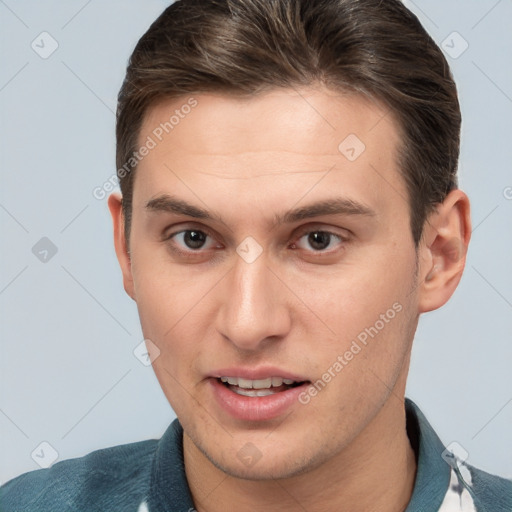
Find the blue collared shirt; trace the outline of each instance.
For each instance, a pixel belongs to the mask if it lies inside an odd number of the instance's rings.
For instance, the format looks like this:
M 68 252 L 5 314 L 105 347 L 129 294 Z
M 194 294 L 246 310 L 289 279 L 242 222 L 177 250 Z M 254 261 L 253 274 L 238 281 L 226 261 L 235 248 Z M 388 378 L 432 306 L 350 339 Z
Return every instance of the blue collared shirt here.
M 94 512 L 195 512 L 194 506 L 185 474 L 182 443 L 183 431 L 178 420 L 174 420 L 160 440 L 149 440 L 95 451 L 83 457 L 59 462 L 50 468 L 29 472 L 13 479 L 0 488 L 0 511 L 5 512 Z M 446 449 L 418 407 L 406 398 L 407 431 L 417 458 L 417 471 L 413 493 L 406 512 L 512 512 L 512 481 L 484 472 L 466 464 Z

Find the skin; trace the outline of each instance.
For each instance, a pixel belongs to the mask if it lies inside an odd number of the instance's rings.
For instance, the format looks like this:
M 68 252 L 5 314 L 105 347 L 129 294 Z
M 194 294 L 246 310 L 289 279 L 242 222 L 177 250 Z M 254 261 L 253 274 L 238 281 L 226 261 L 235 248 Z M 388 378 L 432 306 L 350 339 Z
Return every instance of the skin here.
M 420 314 L 441 307 L 453 293 L 462 275 L 470 235 L 469 202 L 462 190 L 453 191 L 428 219 L 420 245 L 416 248 L 410 231 L 407 192 L 395 161 L 400 129 L 388 111 L 361 96 L 341 94 L 319 86 L 294 90 L 275 90 L 246 99 L 210 94 L 194 95 L 199 104 L 137 166 L 128 252 L 119 194 L 109 197 L 117 255 L 122 269 L 125 290 L 137 303 L 144 334 L 161 350 L 153 365 L 160 385 L 183 426 L 186 474 L 197 511 L 217 512 L 226 508 L 242 511 L 398 511 L 406 508 L 414 485 L 416 461 L 405 431 L 404 395 L 412 341 Z M 213 399 L 209 378 L 217 368 L 272 365 L 315 382 L 350 348 L 352 341 L 398 302 L 402 310 L 306 404 L 296 403 L 280 418 L 259 422 L 240 421 L 225 413 Z M 328 214 L 272 225 L 278 215 L 317 202 L 342 197 L 366 206 L 373 214 Z M 151 199 L 171 195 L 209 212 L 216 219 L 200 219 L 145 207 Z M 148 111 L 139 136 L 140 144 L 188 98 L 161 102 Z M 349 161 L 337 147 L 350 134 L 355 134 L 367 147 L 355 161 Z M 248 264 L 235 250 L 248 235 L 254 238 L 262 249 L 260 257 Z M 170 235 L 188 229 L 208 233 L 204 247 L 191 250 L 182 235 Z M 236 454 L 250 441 L 262 457 L 249 467 Z M 311 246 L 309 233 L 333 232 L 325 247 Z

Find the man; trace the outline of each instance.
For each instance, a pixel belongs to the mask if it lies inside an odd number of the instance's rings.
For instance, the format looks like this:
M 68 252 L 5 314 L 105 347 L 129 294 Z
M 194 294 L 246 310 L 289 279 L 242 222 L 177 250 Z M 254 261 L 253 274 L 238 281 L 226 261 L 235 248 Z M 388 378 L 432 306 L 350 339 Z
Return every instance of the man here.
M 157 378 L 177 417 L 161 439 L 106 449 L 13 479 L 2 490 L 2 510 L 245 511 L 512 511 L 512 483 L 469 466 L 448 453 L 418 408 L 404 397 L 411 347 L 420 314 L 442 307 L 459 285 L 471 232 L 468 198 L 456 185 L 460 116 L 455 85 L 442 53 L 414 17 L 398 0 L 182 0 L 169 7 L 144 35 L 133 52 L 119 97 L 117 128 L 117 165 L 122 194 L 109 197 L 116 248 L 126 291 L 135 301 Z

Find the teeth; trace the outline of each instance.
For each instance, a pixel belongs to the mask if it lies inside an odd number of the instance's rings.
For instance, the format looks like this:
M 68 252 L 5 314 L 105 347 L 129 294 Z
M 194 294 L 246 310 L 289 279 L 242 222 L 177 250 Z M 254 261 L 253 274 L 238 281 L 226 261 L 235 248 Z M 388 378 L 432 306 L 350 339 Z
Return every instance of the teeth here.
M 272 386 L 274 387 L 278 387 L 282 385 L 283 383 L 283 379 L 280 377 L 272 377 Z
M 220 378 L 221 382 L 244 389 L 248 390 L 252 389 L 257 390 L 267 390 L 273 387 L 279 387 L 283 385 L 291 385 L 296 381 L 279 377 L 270 377 L 265 379 L 253 380 L 241 378 L 233 377 L 226 377 L 224 376 Z M 267 396 L 265 395 L 256 395 L 252 394 L 247 396 Z
M 266 378 L 268 379 L 254 380 L 252 382 L 252 388 L 255 389 L 259 389 L 270 388 L 273 384 L 273 379 L 271 378 Z
M 238 387 L 245 389 L 249 389 L 253 388 L 253 381 L 252 381 L 248 379 L 238 378 Z
M 240 395 L 252 397 L 259 397 L 268 396 L 276 393 L 276 391 L 272 391 L 271 389 L 249 389 L 240 388 L 236 389 L 233 389 L 234 392 Z

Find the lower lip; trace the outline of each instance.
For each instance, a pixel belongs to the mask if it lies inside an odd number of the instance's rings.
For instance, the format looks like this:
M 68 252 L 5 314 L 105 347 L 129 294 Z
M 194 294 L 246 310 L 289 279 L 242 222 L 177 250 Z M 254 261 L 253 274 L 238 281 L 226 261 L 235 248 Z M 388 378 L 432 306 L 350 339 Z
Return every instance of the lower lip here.
M 231 390 L 216 378 L 211 378 L 210 381 L 215 398 L 221 407 L 233 417 L 240 420 L 251 421 L 261 421 L 270 420 L 278 417 L 285 413 L 293 404 L 298 402 L 298 397 L 308 384 L 306 383 L 296 387 L 270 395 L 262 397 L 251 397 L 240 395 Z

